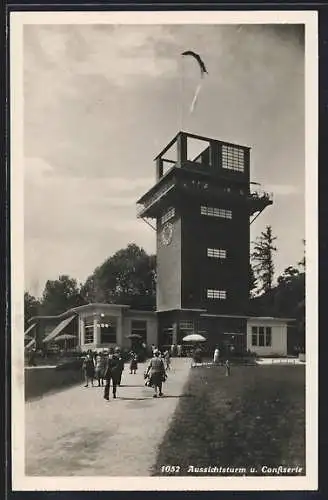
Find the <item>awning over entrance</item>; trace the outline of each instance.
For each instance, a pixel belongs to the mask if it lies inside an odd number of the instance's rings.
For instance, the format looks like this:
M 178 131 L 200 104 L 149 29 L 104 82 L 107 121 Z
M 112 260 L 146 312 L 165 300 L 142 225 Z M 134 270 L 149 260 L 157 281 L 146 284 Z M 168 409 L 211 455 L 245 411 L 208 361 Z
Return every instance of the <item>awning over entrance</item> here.
M 72 320 L 74 319 L 75 315 L 74 315 L 67 318 L 57 325 L 47 336 L 43 341 L 44 342 L 48 342 L 56 338 Z
M 24 336 L 28 335 L 28 334 L 36 325 L 36 323 L 35 323 L 31 325 L 30 325 L 26 331 L 24 332 Z
M 32 339 L 25 347 L 25 349 L 28 349 L 32 347 L 35 343 L 35 339 Z

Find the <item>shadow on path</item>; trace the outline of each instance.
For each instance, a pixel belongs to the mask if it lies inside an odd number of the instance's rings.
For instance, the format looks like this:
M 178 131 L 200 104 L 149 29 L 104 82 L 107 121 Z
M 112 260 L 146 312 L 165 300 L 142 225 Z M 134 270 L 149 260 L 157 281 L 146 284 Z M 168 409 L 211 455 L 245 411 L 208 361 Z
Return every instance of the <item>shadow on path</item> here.
M 188 394 L 174 395 L 166 395 L 164 394 L 161 399 L 174 398 L 193 398 L 196 397 L 192 394 Z
M 123 384 L 119 385 L 119 387 L 130 388 L 135 388 L 133 387 L 141 388 L 145 388 L 145 385 L 128 385 Z
M 143 397 L 129 397 L 119 396 L 116 398 L 120 400 L 131 401 L 137 401 L 150 400 L 155 399 L 151 393 L 149 396 Z M 157 400 L 163 399 L 167 399 L 176 398 L 178 399 L 183 398 L 194 398 L 195 396 L 191 394 L 173 395 L 165 395 L 164 393 L 164 395 L 160 397 L 158 395 Z
M 116 398 L 120 400 L 131 401 L 140 401 L 149 400 L 153 398 L 151 396 L 145 397 L 123 397 L 119 396 Z

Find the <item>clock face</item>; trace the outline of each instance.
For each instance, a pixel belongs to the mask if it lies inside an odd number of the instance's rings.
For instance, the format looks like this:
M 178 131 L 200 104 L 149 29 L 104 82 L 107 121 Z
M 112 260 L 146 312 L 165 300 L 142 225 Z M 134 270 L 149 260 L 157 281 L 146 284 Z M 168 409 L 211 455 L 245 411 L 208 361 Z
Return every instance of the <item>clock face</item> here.
M 161 240 L 164 245 L 169 245 L 172 240 L 173 232 L 173 227 L 171 223 L 167 223 L 163 228 L 161 234 Z

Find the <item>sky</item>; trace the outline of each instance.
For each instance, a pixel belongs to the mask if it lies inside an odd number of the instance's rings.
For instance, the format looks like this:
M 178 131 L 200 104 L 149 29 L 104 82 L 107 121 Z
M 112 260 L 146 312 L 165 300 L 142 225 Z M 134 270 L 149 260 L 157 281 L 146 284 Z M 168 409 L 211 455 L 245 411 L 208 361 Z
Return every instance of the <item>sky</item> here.
M 82 282 L 106 259 L 133 241 L 150 253 L 155 252 L 155 233 L 145 222 L 136 218 L 136 200 L 155 183 L 154 156 L 181 130 L 251 147 L 251 181 L 262 183 L 262 188 L 274 193 L 274 202 L 251 226 L 251 240 L 255 239 L 267 225 L 272 225 L 278 251 L 275 257 L 276 275 L 302 259 L 305 232 L 304 195 L 305 166 L 304 53 L 302 29 L 288 24 L 275 25 L 38 25 L 24 25 L 23 51 L 24 99 L 24 194 L 25 290 L 40 296 L 47 281 L 65 273 Z M 193 114 L 189 110 L 194 92 L 199 82 L 199 69 L 193 59 L 181 57 L 180 53 L 187 49 L 199 52 L 208 69 Z

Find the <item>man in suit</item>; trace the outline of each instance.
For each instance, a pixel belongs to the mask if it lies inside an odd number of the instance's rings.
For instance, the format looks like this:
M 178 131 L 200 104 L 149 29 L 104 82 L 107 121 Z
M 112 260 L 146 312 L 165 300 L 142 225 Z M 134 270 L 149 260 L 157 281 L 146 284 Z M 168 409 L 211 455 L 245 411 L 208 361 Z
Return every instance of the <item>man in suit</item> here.
M 121 385 L 122 374 L 124 370 L 124 361 L 121 352 L 120 347 L 116 346 L 114 351 L 115 355 L 119 358 L 118 377 L 117 385 Z
M 104 378 L 106 381 L 104 392 L 104 399 L 108 401 L 109 399 L 110 386 L 111 380 L 113 387 L 113 398 L 116 399 L 116 393 L 117 387 L 121 373 L 121 364 L 120 357 L 116 354 L 112 348 L 111 348 L 105 364 L 104 374 Z

